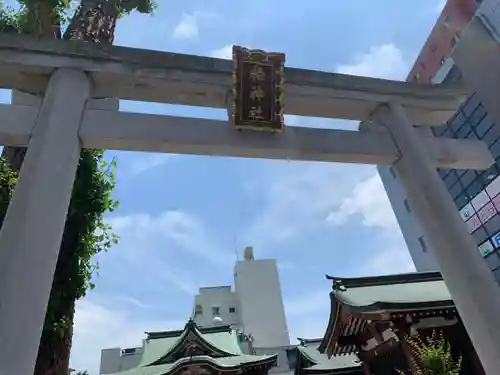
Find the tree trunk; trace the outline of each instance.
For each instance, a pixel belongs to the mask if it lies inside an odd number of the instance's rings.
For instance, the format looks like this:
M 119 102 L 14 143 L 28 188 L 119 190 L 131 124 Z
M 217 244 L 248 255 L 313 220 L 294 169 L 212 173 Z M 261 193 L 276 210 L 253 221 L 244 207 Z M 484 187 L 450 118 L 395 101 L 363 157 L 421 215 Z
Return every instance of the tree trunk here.
M 73 330 L 73 322 L 76 297 L 71 290 L 61 295 L 61 288 L 78 269 L 77 243 L 80 235 L 78 231 L 80 218 L 85 213 L 77 213 L 72 217 L 68 216 L 66 223 L 57 263 L 47 311 L 53 314 L 52 321 L 59 319 L 65 319 L 65 328 L 61 331 L 45 326 L 41 338 L 34 375 L 69 375 L 69 359 L 71 347 Z M 98 44 L 112 44 L 118 14 L 117 0 L 82 0 L 80 6 L 73 17 L 64 35 L 64 39 L 81 40 Z M 28 16 L 35 27 L 37 34 L 52 38 L 61 39 L 60 28 L 45 0 L 36 0 L 28 11 Z M 2 154 L 7 160 L 13 170 L 19 171 L 23 162 L 27 149 L 18 147 L 5 147 Z M 80 174 L 77 170 L 77 179 Z M 58 284 L 58 288 L 53 287 Z
M 43 329 L 34 375 L 67 375 L 69 371 L 69 360 L 72 342 L 73 324 L 76 296 L 72 295 L 56 295 L 59 288 L 53 288 L 57 284 L 62 285 L 67 281 L 69 276 L 78 270 L 78 258 L 74 253 L 77 249 L 80 233 L 74 232 L 74 228 L 82 227 L 78 224 L 81 213 L 77 213 L 73 216 L 68 216 L 64 232 L 54 278 L 53 285 L 49 301 L 50 311 L 56 311 L 57 317 L 70 317 L 62 335 L 56 331 Z M 88 1 L 82 0 L 81 4 L 70 23 L 64 35 L 64 39 L 79 40 L 99 44 L 112 44 L 114 37 L 114 32 L 118 15 L 116 2 L 103 0 L 99 1 Z M 81 170 L 78 170 L 76 178 L 78 179 Z

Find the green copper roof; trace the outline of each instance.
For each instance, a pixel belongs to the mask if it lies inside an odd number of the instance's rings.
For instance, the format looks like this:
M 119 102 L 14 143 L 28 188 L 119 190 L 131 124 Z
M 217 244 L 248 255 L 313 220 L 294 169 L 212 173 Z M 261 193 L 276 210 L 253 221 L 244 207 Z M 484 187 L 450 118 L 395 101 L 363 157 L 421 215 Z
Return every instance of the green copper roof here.
M 185 340 L 188 334 L 193 333 L 199 337 L 208 344 L 227 355 L 240 355 L 242 352 L 238 342 L 238 334 L 227 326 L 205 329 L 200 329 L 195 325 L 189 326 L 190 322 L 183 331 L 176 331 L 148 333 L 148 338 L 145 343 L 142 357 L 140 365 L 148 365 L 153 363 L 166 356 L 171 352 Z
M 148 333 L 144 345 L 142 357 L 138 367 L 116 374 L 123 375 L 163 375 L 186 366 L 203 365 L 213 367 L 220 371 L 227 369 L 238 369 L 262 365 L 269 367 L 276 364 L 277 355 L 266 355 L 260 356 L 244 354 L 239 346 L 239 334 L 228 326 L 222 326 L 206 328 L 199 328 L 191 319 L 186 325 L 184 330 Z
M 370 277 L 350 278 L 340 278 L 327 276 L 327 278 L 333 280 L 333 292 L 338 300 L 344 304 L 352 308 L 372 311 L 403 308 L 436 307 L 452 306 L 454 305 L 450 294 L 439 272 L 428 272 L 426 273 L 413 273 L 394 275 Z
M 247 355 L 244 354 L 237 356 L 214 358 L 207 356 L 197 356 L 181 358 L 173 363 L 149 366 L 139 366 L 139 367 L 111 375 L 165 375 L 176 369 L 180 368 L 184 365 L 195 366 L 205 364 L 210 364 L 217 369 L 222 370 L 236 369 L 243 367 L 258 365 L 261 362 L 265 362 L 271 360 L 276 357 L 271 355 L 261 356 Z
M 349 369 L 357 369 L 361 367 L 361 363 L 359 362 L 359 358 L 355 355 L 341 355 L 328 358 L 326 354 L 323 354 L 318 351 L 318 347 L 320 343 L 320 339 L 316 340 L 301 340 L 303 344 L 296 346 L 299 352 L 306 360 L 312 364 L 312 366 L 305 368 L 306 372 L 336 373 L 341 374 Z

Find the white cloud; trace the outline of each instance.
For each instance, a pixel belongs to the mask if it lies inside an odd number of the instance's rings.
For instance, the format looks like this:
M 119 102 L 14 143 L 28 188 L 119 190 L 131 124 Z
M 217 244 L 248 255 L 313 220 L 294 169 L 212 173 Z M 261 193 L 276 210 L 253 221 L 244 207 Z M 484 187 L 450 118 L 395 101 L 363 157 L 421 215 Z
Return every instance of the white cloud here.
M 77 302 L 74 328 L 74 332 L 70 363 L 72 368 L 79 370 L 88 370 L 91 375 L 99 375 L 100 353 L 101 349 L 114 347 L 123 348 L 141 346 L 145 331 L 176 329 L 182 328 L 186 321 L 163 321 L 151 319 L 145 319 L 138 316 L 133 316 L 126 310 L 112 308 L 87 300 Z
M 399 80 L 404 80 L 406 77 L 410 68 L 410 62 L 406 60 L 401 50 L 393 44 L 384 44 L 371 47 L 367 53 L 362 53 L 356 56 L 353 63 L 346 65 L 341 65 L 336 69 L 340 73 L 361 76 Z
M 253 243 L 261 251 L 268 251 L 275 245 L 316 228 L 324 223 L 332 209 L 340 204 L 355 183 L 363 179 L 363 177 L 373 173 L 373 167 L 342 164 L 308 163 L 295 163 L 274 162 L 270 169 L 269 181 L 264 182 L 266 188 L 266 207 L 261 215 L 249 229 L 244 239 L 249 243 Z M 271 168 L 280 165 L 280 169 Z
M 207 232 L 202 222 L 188 213 L 177 211 L 166 211 L 158 215 L 135 214 L 107 219 L 121 239 L 120 243 L 108 253 L 99 254 L 98 259 L 103 273 L 101 280 L 97 280 L 100 294 L 91 293 L 90 297 L 78 302 L 76 311 L 71 366 L 76 369 L 88 370 L 93 375 L 98 375 L 101 349 L 117 347 L 122 348 L 140 346 L 146 330 L 158 330 L 181 329 L 185 323 L 189 313 L 186 303 L 197 293 L 200 286 L 207 285 L 197 271 L 222 265 L 226 267 L 231 265 L 234 258 L 232 254 L 223 253 Z M 156 317 L 165 312 L 171 318 L 172 311 L 164 308 L 164 300 L 169 300 L 174 304 L 180 300 L 184 301 L 175 311 L 182 315 L 183 320 L 163 319 Z M 123 285 L 128 287 L 117 290 L 115 285 Z M 190 256 L 198 260 L 192 263 L 188 260 Z
M 199 33 L 199 25 L 198 25 L 200 18 L 200 14 L 197 13 L 193 14 L 189 14 L 183 13 L 180 21 L 174 29 L 171 36 L 175 39 L 190 39 L 198 37 Z
M 361 181 L 355 185 L 351 193 L 345 197 L 339 207 L 332 211 L 326 220 L 335 225 L 341 225 L 345 224 L 347 220 L 358 214 L 362 216 L 362 224 L 368 227 L 373 227 L 391 231 L 399 232 L 399 229 L 396 218 L 390 204 L 381 180 L 377 173 Z
M 217 49 L 216 49 L 211 52 L 210 51 L 210 56 L 217 58 L 226 59 L 232 59 L 232 51 L 233 45 L 229 44 Z
M 327 220 L 328 222 L 336 226 L 344 226 L 348 220 L 361 219 L 361 225 L 379 230 L 381 234 L 386 237 L 386 247 L 378 250 L 375 256 L 370 258 L 370 262 L 362 265 L 358 271 L 360 275 L 373 275 L 406 272 L 414 271 L 415 269 L 401 233 L 398 223 L 387 196 L 381 180 L 378 174 L 375 174 L 354 185 L 351 193 L 344 197 L 341 204 L 329 213 Z
M 222 47 L 211 51 L 209 54 L 212 57 L 232 60 L 233 56 L 232 55 L 233 44 L 228 44 Z M 252 49 L 255 47 L 247 46 L 245 47 L 247 48 Z
M 162 154 L 152 153 L 140 153 L 140 152 L 135 155 L 130 164 L 127 168 L 128 173 L 132 175 L 137 175 L 152 169 L 163 165 L 176 156 L 172 154 L 168 154 L 160 153 Z
M 285 241 L 291 237 L 325 225 L 345 226 L 348 221 L 373 231 L 374 240 L 370 249 L 370 255 L 365 262 L 358 263 L 356 268 L 345 269 L 345 276 L 379 275 L 414 271 L 415 270 L 379 176 L 372 166 L 356 166 L 341 164 L 332 165 L 305 163 L 298 165 L 294 162 L 285 173 L 273 175 L 274 183 L 265 183 L 268 188 L 268 205 L 263 215 L 251 229 L 249 237 L 259 240 L 264 248 Z M 285 304 L 292 336 L 321 337 L 324 333 L 330 308 L 329 297 L 329 286 L 325 286 L 325 290 L 319 290 L 287 300 Z M 392 79 L 404 79 L 410 66 L 399 49 L 391 43 L 371 48 L 368 53 L 359 54 L 354 60 L 353 64 L 339 66 L 337 70 L 342 73 Z M 291 123 L 310 124 L 314 126 L 329 127 L 328 120 L 294 117 L 288 119 Z M 338 123 L 337 127 L 352 129 L 352 123 Z
M 120 235 L 122 242 L 126 243 L 131 250 L 129 254 L 134 260 L 145 255 L 136 251 L 137 247 L 142 248 L 148 245 L 152 247 L 156 244 L 164 244 L 170 242 L 174 244 L 180 249 L 189 254 L 206 261 L 213 265 L 224 265 L 229 264 L 234 259 L 228 256 L 228 254 L 220 250 L 220 246 L 213 241 L 203 223 L 195 217 L 185 212 L 174 210 L 169 210 L 155 216 L 145 213 L 138 213 L 120 217 L 115 217 L 108 220 L 115 231 Z M 185 283 L 177 285 L 184 290 L 191 292 L 194 288 Z M 180 280 L 178 276 L 171 276 L 171 280 Z

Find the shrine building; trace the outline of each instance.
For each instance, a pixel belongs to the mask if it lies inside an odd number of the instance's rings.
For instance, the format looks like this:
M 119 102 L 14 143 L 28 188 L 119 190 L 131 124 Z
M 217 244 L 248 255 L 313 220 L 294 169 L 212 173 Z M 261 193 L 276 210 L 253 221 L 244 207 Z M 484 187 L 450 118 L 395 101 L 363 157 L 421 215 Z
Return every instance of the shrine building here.
M 323 339 L 308 339 L 298 338 L 300 343 L 288 352 L 290 364 L 294 371 L 293 375 L 364 375 L 363 369 L 360 361 L 356 354 L 331 356 L 329 357 L 325 354 L 319 352 L 318 348 Z
M 190 319 L 185 326 L 183 330 L 159 332 L 148 332 L 143 344 L 141 359 L 137 367 L 113 374 L 117 375 L 233 375 L 239 374 L 258 375 L 266 375 L 271 367 L 276 365 L 277 355 L 255 355 L 245 353 L 245 347 L 249 347 L 245 336 L 232 329 L 227 325 L 215 326 L 207 328 L 198 327 L 194 321 Z
M 484 375 L 483 369 L 453 302 L 449 292 L 439 272 L 425 272 L 382 276 L 347 278 L 327 276 L 333 283 L 333 289 L 331 293 L 331 312 L 326 332 L 318 348 L 319 352 L 323 353 L 328 357 L 348 356 L 357 355 L 363 368 L 365 375 L 382 375 L 399 374 L 397 370 L 414 371 L 411 351 L 406 338 L 417 335 L 421 338 L 428 337 L 435 331 L 441 332 L 450 344 L 452 353 L 456 358 L 461 357 L 462 363 L 462 374 Z

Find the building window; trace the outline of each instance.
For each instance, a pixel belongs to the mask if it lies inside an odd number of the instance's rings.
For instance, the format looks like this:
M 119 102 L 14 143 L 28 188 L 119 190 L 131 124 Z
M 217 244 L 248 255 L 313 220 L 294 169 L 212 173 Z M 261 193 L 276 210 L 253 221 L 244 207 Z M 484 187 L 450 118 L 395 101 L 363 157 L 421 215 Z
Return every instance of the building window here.
M 203 313 L 203 311 L 202 306 L 197 304 L 195 307 L 195 315 L 202 315 Z
M 412 80 L 412 82 L 417 83 L 419 82 L 420 78 L 420 74 L 417 72 L 414 76 Z
M 419 237 L 418 240 L 421 246 L 423 252 L 427 252 L 427 246 L 425 242 L 423 235 L 422 237 Z
M 212 315 L 215 316 L 220 316 L 220 307 L 216 306 L 213 306 L 212 309 Z
M 236 308 L 234 307 L 230 307 L 229 309 L 229 313 L 235 313 L 236 312 Z
M 397 177 L 396 173 L 393 167 L 391 166 L 389 169 L 391 174 L 394 179 L 398 178 Z
M 500 259 L 497 253 L 491 253 L 485 257 L 485 259 L 490 269 L 490 270 L 494 270 L 494 269 L 499 267 L 500 265 Z
M 449 27 L 450 23 L 450 16 L 448 15 L 446 15 L 443 20 L 443 23 L 445 27 Z
M 434 43 L 431 47 L 431 52 L 433 53 L 437 51 L 437 47 Z
M 454 47 L 460 38 L 459 33 L 458 35 L 458 31 L 453 37 L 451 42 L 451 46 Z
M 404 199 L 404 205 L 408 213 L 412 212 L 411 211 L 411 209 L 409 203 L 407 199 Z
M 446 58 L 444 57 L 442 57 L 440 61 L 440 64 L 441 66 L 444 65 L 445 61 L 446 63 Z

